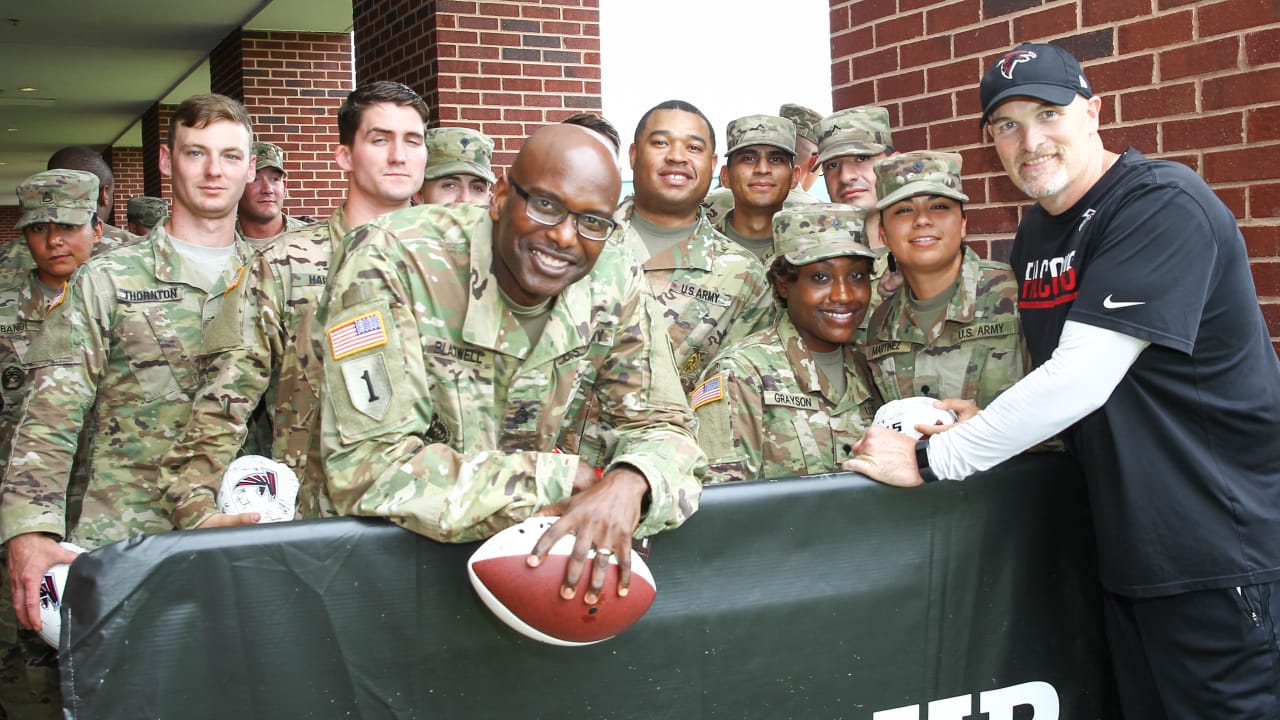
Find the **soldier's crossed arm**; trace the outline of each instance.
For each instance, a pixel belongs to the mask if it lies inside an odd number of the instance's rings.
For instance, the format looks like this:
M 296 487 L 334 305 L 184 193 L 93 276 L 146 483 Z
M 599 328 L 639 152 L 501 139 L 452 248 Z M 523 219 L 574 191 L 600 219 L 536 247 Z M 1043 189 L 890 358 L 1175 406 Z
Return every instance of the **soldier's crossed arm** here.
M 705 468 L 705 457 L 695 438 L 695 421 L 683 392 L 667 333 L 656 320 L 656 303 L 637 285 L 625 301 L 620 341 L 600 372 L 608 381 L 600 384 L 599 400 L 603 419 L 614 428 L 619 441 L 607 466 L 628 465 L 640 471 L 650 485 L 649 506 L 635 534 L 642 537 L 679 526 L 696 511 L 701 490 L 701 476 Z

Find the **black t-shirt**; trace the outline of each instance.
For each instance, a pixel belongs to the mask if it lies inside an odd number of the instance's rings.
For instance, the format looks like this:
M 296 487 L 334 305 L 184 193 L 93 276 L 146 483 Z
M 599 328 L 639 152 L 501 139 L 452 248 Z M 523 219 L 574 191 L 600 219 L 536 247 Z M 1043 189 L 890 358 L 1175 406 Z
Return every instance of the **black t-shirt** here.
M 1148 159 L 1130 148 L 1072 209 L 1053 217 L 1037 205 L 1027 211 L 1016 236 L 1011 263 L 1021 282 L 1019 309 L 1035 367 L 1049 359 L 1068 319 L 1151 341 L 1104 405 L 1067 431 L 1067 442 L 1080 461 L 1090 488 L 1103 586 L 1119 594 L 1141 598 L 1280 579 L 1280 366 L 1259 307 L 1244 242 L 1233 216 L 1196 174 L 1181 164 Z

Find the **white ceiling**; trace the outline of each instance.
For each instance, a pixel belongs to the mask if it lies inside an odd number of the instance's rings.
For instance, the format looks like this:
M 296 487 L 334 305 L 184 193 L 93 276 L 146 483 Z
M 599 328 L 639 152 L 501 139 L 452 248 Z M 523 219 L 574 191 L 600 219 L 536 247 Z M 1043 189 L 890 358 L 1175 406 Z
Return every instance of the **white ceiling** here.
M 112 146 L 141 146 L 139 117 L 158 100 L 175 103 L 191 95 L 209 90 L 207 54 L 234 29 L 346 32 L 352 28 L 351 0 L 216 0 L 201 2 L 176 2 L 161 0 L 56 0 L 30 1 L 0 0 L 0 204 L 16 204 L 15 188 L 25 177 L 45 169 L 49 155 L 67 145 Z

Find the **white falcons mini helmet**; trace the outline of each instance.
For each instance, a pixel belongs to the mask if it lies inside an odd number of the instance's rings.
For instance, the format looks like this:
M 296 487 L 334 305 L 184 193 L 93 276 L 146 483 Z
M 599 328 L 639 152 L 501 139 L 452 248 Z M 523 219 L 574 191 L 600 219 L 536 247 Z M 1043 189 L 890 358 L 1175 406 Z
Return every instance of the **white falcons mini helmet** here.
M 38 634 L 43 640 L 54 648 L 58 648 L 61 629 L 61 620 L 60 609 L 64 598 L 69 567 L 68 563 L 58 563 L 49 568 L 41 582 L 39 603 L 40 607 L 41 628 Z M 59 542 L 62 547 L 77 553 L 87 552 L 82 548 L 67 542 Z
M 299 481 L 295 473 L 285 465 L 265 457 L 256 455 L 246 455 L 238 458 L 229 465 L 223 476 L 218 496 L 219 511 L 228 514 L 260 512 L 260 523 L 289 521 L 294 518 Z
M 876 427 L 883 427 L 895 430 L 914 439 L 919 439 L 922 435 L 914 429 L 916 425 L 946 425 L 957 421 L 957 416 L 953 411 L 934 408 L 935 398 L 924 396 L 919 396 L 890 401 L 881 407 L 875 415 L 872 425 Z

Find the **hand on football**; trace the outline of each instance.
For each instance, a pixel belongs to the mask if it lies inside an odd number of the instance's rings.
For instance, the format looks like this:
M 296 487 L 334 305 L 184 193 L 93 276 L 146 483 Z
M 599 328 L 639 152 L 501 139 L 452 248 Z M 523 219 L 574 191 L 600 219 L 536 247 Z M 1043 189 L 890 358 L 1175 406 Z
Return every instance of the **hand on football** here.
M 934 435 L 948 430 L 963 422 L 967 421 L 977 415 L 979 408 L 974 401 L 960 398 L 948 398 L 934 402 L 935 407 L 954 412 L 957 417 L 957 422 L 940 425 L 916 425 L 915 429 L 923 435 Z
M 624 466 L 613 469 L 586 489 L 561 502 L 544 508 L 538 515 L 559 515 L 560 519 L 541 536 L 528 559 L 528 565 L 536 567 L 560 538 L 567 534 L 575 535 L 575 544 L 567 564 L 566 575 L 560 594 L 566 600 L 574 599 L 584 569 L 590 561 L 590 581 L 583 598 L 587 604 L 596 604 L 604 586 L 609 564 L 609 554 L 615 554 L 619 568 L 618 595 L 625 596 L 630 585 L 632 536 L 639 523 L 642 499 L 649 489 L 647 481 L 639 472 Z M 592 549 L 605 551 L 591 555 Z
M 55 565 L 61 563 L 70 563 L 77 557 L 77 553 L 60 546 L 57 541 L 42 533 L 25 533 L 12 538 L 7 542 L 8 558 L 7 562 L 14 608 L 20 625 L 38 632 L 42 626 L 40 614 L 40 590 L 46 572 Z
M 853 446 L 857 456 L 844 462 L 842 466 L 845 470 L 857 472 L 882 483 L 900 487 L 914 487 L 923 484 L 915 458 L 915 440 L 903 434 L 888 428 L 871 427 L 864 438 Z
M 199 524 L 195 529 L 204 529 L 220 527 L 226 527 L 259 523 L 261 516 L 259 512 L 250 512 L 234 514 L 228 514 L 219 512 L 211 515 Z

